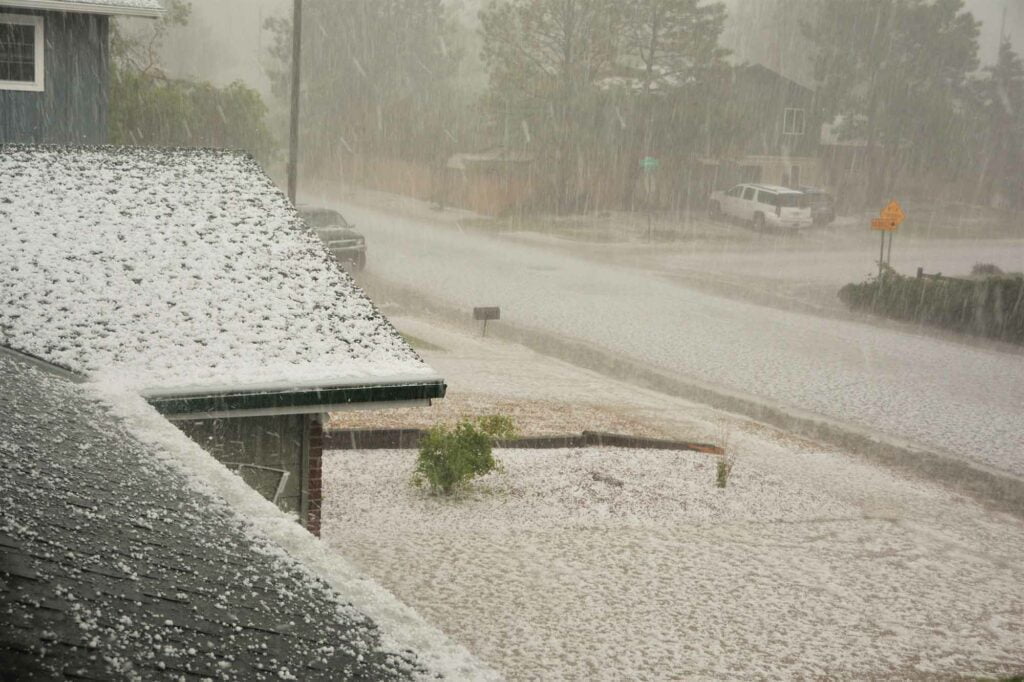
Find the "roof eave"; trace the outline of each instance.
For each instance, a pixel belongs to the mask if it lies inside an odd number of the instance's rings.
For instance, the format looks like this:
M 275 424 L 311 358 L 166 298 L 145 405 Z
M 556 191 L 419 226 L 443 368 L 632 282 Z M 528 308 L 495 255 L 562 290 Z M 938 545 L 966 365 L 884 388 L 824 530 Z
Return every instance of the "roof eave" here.
M 7 355 L 18 359 L 36 368 L 70 381 L 74 383 L 83 383 L 87 380 L 85 376 L 65 367 L 46 360 L 28 352 L 15 349 L 0 343 L 0 355 Z
M 149 18 L 158 18 L 164 15 L 166 11 L 162 8 L 158 9 L 135 7 L 115 7 L 90 3 L 70 2 L 62 0 L 0 0 L 0 9 L 7 7 L 19 9 L 31 9 L 71 13 L 79 13 L 109 15 L 119 15 Z
M 211 415 L 226 416 L 241 416 L 258 414 L 298 414 L 364 408 L 372 404 L 380 407 L 428 404 L 431 399 L 444 398 L 447 386 L 442 379 L 412 383 L 341 386 L 330 386 L 304 390 L 239 392 L 227 394 L 215 394 L 157 397 L 147 398 L 151 405 L 162 414 L 176 419 L 205 418 Z

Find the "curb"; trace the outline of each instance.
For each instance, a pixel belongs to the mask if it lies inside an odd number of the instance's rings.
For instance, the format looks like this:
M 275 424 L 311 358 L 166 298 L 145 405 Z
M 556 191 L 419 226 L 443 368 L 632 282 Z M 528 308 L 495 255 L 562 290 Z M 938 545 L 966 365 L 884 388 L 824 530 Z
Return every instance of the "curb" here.
M 933 451 L 793 408 L 786 408 L 761 400 L 690 380 L 670 376 L 579 341 L 563 338 L 551 333 L 498 322 L 488 329 L 490 335 L 566 362 L 622 381 L 747 417 L 788 432 L 845 450 L 898 471 L 943 484 L 951 491 L 968 496 L 995 509 L 1024 519 L 1024 478 L 956 458 L 950 454 Z M 414 303 L 422 314 L 431 315 L 468 329 L 466 312 L 458 307 L 437 301 L 411 288 L 393 285 L 371 276 L 366 278 L 368 286 L 377 288 L 376 300 L 385 300 L 389 296 L 400 302 Z

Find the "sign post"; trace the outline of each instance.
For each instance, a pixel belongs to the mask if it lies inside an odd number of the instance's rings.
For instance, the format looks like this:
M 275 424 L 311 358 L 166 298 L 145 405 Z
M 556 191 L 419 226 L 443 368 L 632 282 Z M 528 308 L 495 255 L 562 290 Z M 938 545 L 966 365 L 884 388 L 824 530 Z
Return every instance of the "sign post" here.
M 639 162 L 644 174 L 645 200 L 647 212 L 647 240 L 651 242 L 652 234 L 652 200 L 656 189 L 655 178 L 655 173 L 661 163 L 657 158 L 650 156 L 646 156 Z
M 492 307 L 475 307 L 473 311 L 474 319 L 483 321 L 482 337 L 486 337 L 487 320 L 500 320 L 500 307 L 494 306 Z
M 899 226 L 905 219 L 906 215 L 897 201 L 893 199 L 881 212 L 879 218 L 872 219 L 870 228 L 881 232 L 880 254 L 879 261 L 879 277 L 881 277 L 884 265 L 888 265 L 891 261 L 892 236 L 897 230 Z M 885 234 L 889 232 L 889 241 L 888 256 L 886 256 L 885 245 Z

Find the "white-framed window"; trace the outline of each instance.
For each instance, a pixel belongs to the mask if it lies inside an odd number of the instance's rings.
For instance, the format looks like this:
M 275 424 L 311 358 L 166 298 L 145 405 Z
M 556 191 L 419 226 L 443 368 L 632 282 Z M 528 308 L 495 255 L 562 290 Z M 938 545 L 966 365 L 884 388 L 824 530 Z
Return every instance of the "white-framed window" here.
M 44 19 L 40 16 L 35 16 L 0 13 L 0 90 L 44 91 Z
M 801 108 L 786 108 L 784 111 L 784 118 L 783 133 L 789 135 L 803 135 L 805 131 L 805 110 Z

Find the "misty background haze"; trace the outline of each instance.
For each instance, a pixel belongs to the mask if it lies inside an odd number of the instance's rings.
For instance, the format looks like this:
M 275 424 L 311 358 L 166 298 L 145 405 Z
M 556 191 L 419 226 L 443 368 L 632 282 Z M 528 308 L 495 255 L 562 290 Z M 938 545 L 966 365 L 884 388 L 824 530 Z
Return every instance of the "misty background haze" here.
M 222 85 L 241 79 L 265 94 L 270 92 L 270 82 L 264 70 L 267 56 L 264 52 L 269 40 L 263 25 L 265 19 L 273 16 L 290 17 L 291 0 L 204 0 L 192 4 L 193 20 L 189 26 L 175 29 L 167 41 L 165 52 L 167 70 L 178 76 L 200 78 Z M 773 37 L 752 29 L 758 18 L 777 10 L 778 0 L 725 0 L 729 13 L 722 39 L 723 45 L 733 51 L 736 60 L 763 62 L 774 68 L 783 68 L 784 64 L 774 62 Z M 1018 52 L 1024 35 L 1024 0 L 965 0 L 965 6 L 981 23 L 979 56 L 983 65 L 994 63 L 997 57 L 1000 27 L 1005 7 L 1005 32 Z M 479 28 L 478 13 L 487 0 L 449 0 L 448 4 L 461 19 L 469 32 Z M 481 66 L 479 72 L 467 74 L 467 79 L 482 89 L 487 82 Z M 749 21 L 745 29 L 737 24 L 737 17 Z M 467 58 L 472 62 L 476 55 L 468 54 Z
M 208 80 L 220 86 L 240 79 L 265 95 L 270 95 L 270 80 L 266 71 L 270 38 L 263 22 L 270 17 L 290 17 L 291 0 L 204 0 L 192 3 L 193 20 L 186 26 L 175 28 L 168 38 L 162 53 L 167 71 L 175 76 Z M 806 63 L 783 63 L 777 36 L 757 28 L 760 19 L 778 10 L 779 0 L 725 0 L 728 14 L 721 44 L 733 51 L 733 61 L 759 62 L 783 72 L 796 71 L 791 77 L 810 79 Z M 1018 52 L 1024 37 L 1024 0 L 965 0 L 965 6 L 981 23 L 979 58 L 983 66 L 996 62 L 999 43 L 999 34 L 1005 11 L 1005 33 Z M 470 40 L 463 77 L 468 85 L 481 91 L 486 87 L 486 74 L 476 52 L 481 48 L 474 34 L 479 28 L 478 13 L 488 0 L 448 0 L 447 4 L 463 23 Z

